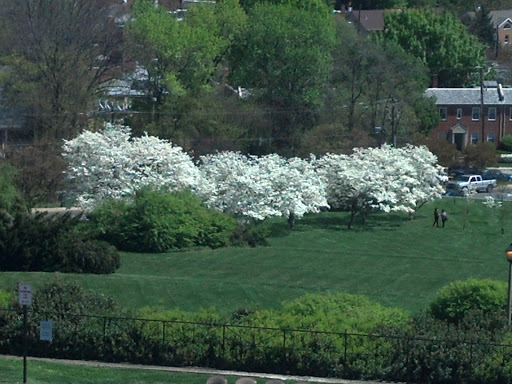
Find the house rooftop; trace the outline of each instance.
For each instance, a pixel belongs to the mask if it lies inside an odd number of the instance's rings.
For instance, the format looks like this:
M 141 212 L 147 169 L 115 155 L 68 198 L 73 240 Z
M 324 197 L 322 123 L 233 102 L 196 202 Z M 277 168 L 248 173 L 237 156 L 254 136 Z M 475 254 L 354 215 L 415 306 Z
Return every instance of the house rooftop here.
M 481 105 L 481 91 L 479 86 L 474 88 L 430 88 L 425 91 L 425 97 L 435 97 L 437 105 Z M 497 87 L 483 88 L 483 105 L 512 105 L 512 88 L 501 88 L 504 96 L 503 100 L 500 99 Z
M 491 18 L 491 22 L 494 27 L 501 26 L 508 18 L 508 20 L 512 20 L 512 9 L 509 9 L 505 10 L 500 10 L 490 11 L 489 14 Z
M 359 23 L 361 27 L 365 29 L 368 32 L 380 31 L 384 30 L 384 10 L 353 10 L 351 11 L 347 11 L 345 18 L 349 22 Z

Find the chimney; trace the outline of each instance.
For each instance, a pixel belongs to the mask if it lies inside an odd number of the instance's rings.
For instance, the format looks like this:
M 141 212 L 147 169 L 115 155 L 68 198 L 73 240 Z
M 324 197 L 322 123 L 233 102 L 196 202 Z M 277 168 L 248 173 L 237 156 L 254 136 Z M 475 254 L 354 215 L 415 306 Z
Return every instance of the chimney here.
M 431 85 L 432 88 L 437 88 L 439 84 L 438 74 L 436 73 L 435 72 L 432 76 L 432 80 Z
M 503 89 L 501 84 L 498 84 L 497 90 L 498 92 L 499 100 L 502 101 L 504 100 L 504 94 Z

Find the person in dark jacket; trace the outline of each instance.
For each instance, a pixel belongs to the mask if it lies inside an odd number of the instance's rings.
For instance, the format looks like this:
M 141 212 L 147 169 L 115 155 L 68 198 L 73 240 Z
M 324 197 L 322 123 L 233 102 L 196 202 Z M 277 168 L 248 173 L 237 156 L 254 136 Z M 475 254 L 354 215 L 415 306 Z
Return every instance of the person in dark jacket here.
M 435 208 L 434 211 L 434 218 L 433 227 L 439 227 L 439 213 L 437 208 Z

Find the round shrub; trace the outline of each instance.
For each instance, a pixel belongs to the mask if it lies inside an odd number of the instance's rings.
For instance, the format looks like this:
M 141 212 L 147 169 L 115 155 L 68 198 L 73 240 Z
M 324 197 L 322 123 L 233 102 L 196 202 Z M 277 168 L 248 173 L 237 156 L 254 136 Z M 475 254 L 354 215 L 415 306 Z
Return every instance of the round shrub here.
M 509 134 L 509 135 L 504 136 L 501 140 L 500 144 L 500 148 L 506 151 L 512 152 L 512 135 Z
M 85 241 L 69 239 L 69 242 L 63 246 L 66 252 L 65 261 L 60 271 L 65 272 L 83 273 L 106 274 L 114 273 L 120 266 L 120 256 L 118 250 L 107 242 L 95 240 L 87 240 Z
M 184 191 L 171 193 L 156 191 L 148 188 L 138 191 L 131 201 L 107 201 L 99 206 L 89 214 L 90 223 L 93 228 L 97 226 L 96 234 L 98 238 L 109 242 L 122 250 L 138 252 L 165 252 L 199 246 L 204 246 L 215 248 L 229 245 L 231 237 L 235 229 L 236 225 L 235 219 L 223 213 L 206 208 L 198 198 L 190 192 Z
M 498 312 L 504 313 L 507 298 L 506 283 L 487 279 L 469 279 L 465 281 L 456 281 L 440 289 L 432 301 L 429 305 L 429 310 L 433 317 L 439 320 L 444 320 L 450 323 L 457 324 L 461 323 L 467 314 L 475 312 L 481 312 L 488 315 Z

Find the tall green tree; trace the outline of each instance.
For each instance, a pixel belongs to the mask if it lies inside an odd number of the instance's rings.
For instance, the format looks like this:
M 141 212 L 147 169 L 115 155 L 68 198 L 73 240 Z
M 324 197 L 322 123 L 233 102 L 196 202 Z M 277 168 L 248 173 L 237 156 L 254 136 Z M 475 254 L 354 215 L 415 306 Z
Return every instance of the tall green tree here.
M 190 8 L 183 20 L 179 20 L 163 8 L 155 5 L 150 0 L 137 0 L 132 7 L 134 21 L 128 26 L 129 38 L 133 56 L 149 73 L 151 88 L 151 96 L 159 106 L 166 96 L 179 95 L 192 92 L 197 92 L 204 88 L 210 87 L 222 61 L 228 52 L 233 41 L 243 29 L 245 22 L 245 14 L 239 5 L 237 0 L 226 0 L 214 5 L 206 4 Z
M 484 47 L 475 36 L 471 35 L 463 24 L 449 12 L 438 13 L 426 10 L 409 9 L 404 11 L 387 13 L 385 17 L 386 29 L 382 34 L 385 40 L 394 42 L 399 45 L 407 52 L 418 58 L 429 68 L 432 75 L 438 74 L 440 86 L 461 86 L 472 80 L 471 76 L 477 73 L 474 68 L 485 65 Z
M 493 44 L 494 31 L 494 27 L 492 23 L 490 14 L 486 6 L 481 6 L 479 11 L 475 13 L 475 17 L 472 21 L 469 26 L 469 31 L 474 35 L 484 44 L 488 46 Z
M 423 94 L 428 84 L 428 69 L 417 59 L 392 42 L 375 40 L 357 33 L 351 24 L 341 21 L 337 25 L 337 42 L 333 54 L 335 66 L 328 95 L 329 110 L 324 113 L 327 118 L 324 123 L 335 124 L 340 122 L 354 140 L 361 140 L 361 132 L 355 134 L 356 130 L 372 136 L 380 142 L 386 142 L 398 145 L 419 129 L 420 121 L 417 105 L 424 102 Z
M 317 108 L 321 104 L 325 87 L 328 82 L 332 66 L 331 50 L 334 40 L 334 24 L 329 9 L 321 0 L 313 1 L 282 2 L 282 4 L 260 3 L 250 9 L 248 27 L 245 34 L 240 39 L 231 56 L 232 72 L 230 78 L 231 83 L 250 89 L 251 97 L 261 105 L 272 111 L 272 135 L 277 148 L 292 150 L 297 144 L 296 140 L 298 132 L 313 125 Z
M 218 122 L 213 121 L 212 108 L 219 108 L 219 104 L 213 98 L 218 96 L 213 93 L 215 84 L 224 84 L 226 58 L 234 41 L 244 30 L 247 17 L 237 0 L 226 0 L 213 4 L 198 5 L 190 8 L 183 19 L 179 20 L 164 9 L 147 0 L 137 0 L 132 7 L 134 19 L 128 26 L 128 49 L 136 60 L 147 70 L 149 77 L 149 88 L 145 99 L 137 102 L 136 108 L 148 112 L 144 121 L 130 122 L 136 130 L 144 130 L 161 137 L 174 140 L 178 139 L 183 146 L 189 149 L 193 142 L 197 141 L 205 129 L 208 137 L 219 129 Z

